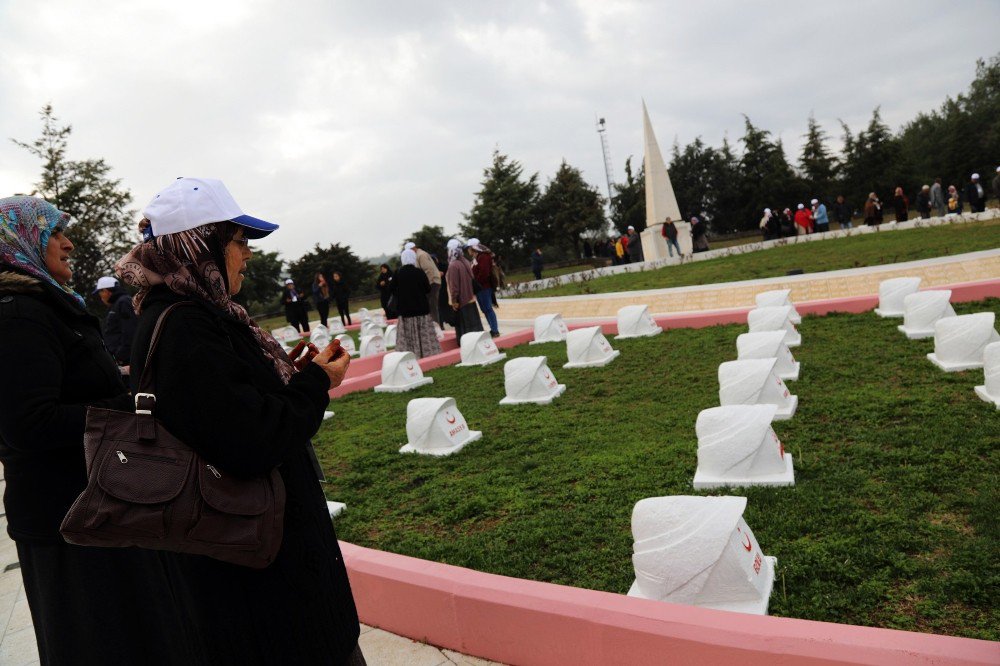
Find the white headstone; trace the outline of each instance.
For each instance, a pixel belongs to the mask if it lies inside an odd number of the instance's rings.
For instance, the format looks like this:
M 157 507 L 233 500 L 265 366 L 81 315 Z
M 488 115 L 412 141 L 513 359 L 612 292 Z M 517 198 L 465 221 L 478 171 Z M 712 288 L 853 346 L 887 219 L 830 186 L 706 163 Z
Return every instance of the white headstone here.
M 506 354 L 500 352 L 488 332 L 484 331 L 465 333 L 460 340 L 461 363 L 456 364 L 460 367 L 483 366 L 498 362 L 506 358 Z
M 618 334 L 615 339 L 623 339 L 654 336 L 662 333 L 662 328 L 657 325 L 649 313 L 649 308 L 645 305 L 632 305 L 623 307 L 617 312 L 617 320 Z
M 296 343 L 300 340 L 301 336 L 299 332 L 296 328 L 289 325 L 276 329 L 272 330 L 272 335 L 277 341 L 285 343 Z
M 360 339 L 360 358 L 378 355 L 386 352 L 385 342 L 383 336 L 379 333 L 371 335 L 363 335 Z
M 337 335 L 345 332 L 346 330 L 342 322 L 339 318 L 336 318 L 328 320 L 328 329 L 332 335 Z
M 985 380 L 983 385 L 974 387 L 976 393 L 983 401 L 995 403 L 996 409 L 1000 409 L 1000 342 L 994 342 L 987 345 L 984 350 L 983 357 L 984 362 L 983 367 Z
M 360 325 L 359 334 L 360 337 L 375 335 L 383 335 L 383 330 L 372 320 L 363 320 Z
M 955 312 L 950 303 L 951 290 L 926 290 L 907 295 L 904 299 L 904 323 L 897 328 L 911 339 L 920 339 L 933 337 L 935 324 L 939 319 L 955 316 Z
M 335 415 L 335 412 L 331 411 L 324 411 L 323 420 L 327 420 L 331 418 Z
M 310 335 L 310 343 L 314 344 L 320 351 L 327 347 L 332 338 L 328 328 L 320 324 L 313 328 Z
M 774 370 L 775 374 L 784 381 L 793 381 L 799 379 L 800 363 L 796 361 L 784 340 L 785 331 L 760 331 L 760 332 L 740 334 L 736 340 L 738 360 L 775 358 L 776 362 Z
M 568 330 L 560 314 L 544 314 L 535 318 L 534 323 L 534 338 L 529 344 L 564 341 L 566 338 Z
M 381 311 L 375 312 L 372 316 L 372 321 L 378 326 L 384 328 L 387 324 L 386 315 Z
M 394 348 L 396 346 L 397 324 L 392 324 L 387 327 L 384 334 L 385 344 L 388 349 Z
M 507 362 L 504 368 L 506 396 L 499 402 L 503 405 L 530 403 L 545 405 L 549 404 L 566 390 L 566 385 L 558 383 L 547 364 L 545 355 L 536 357 L 522 357 L 513 359 Z
M 327 501 L 327 506 L 329 515 L 331 519 L 341 514 L 346 508 L 346 504 L 344 503 L 332 501 Z
M 697 466 L 693 484 L 695 489 L 708 489 L 727 486 L 734 487 L 758 485 L 771 486 L 794 486 L 793 458 L 787 453 L 771 426 L 776 409 L 775 405 L 732 405 L 707 409 L 699 413 L 696 424 L 696 431 L 698 439 Z
M 453 398 L 415 398 L 408 403 L 406 429 L 409 442 L 400 449 L 400 453 L 416 453 L 439 456 L 449 455 L 458 451 L 467 444 L 482 438 L 482 432 L 470 430 L 463 416 L 459 411 Z
M 357 318 L 363 322 L 372 320 L 372 315 L 370 311 L 366 308 L 359 308 L 356 314 Z
M 571 330 L 566 337 L 568 362 L 562 367 L 571 368 L 603 367 L 607 365 L 620 355 L 620 351 L 612 349 L 602 332 L 599 326 Z
M 358 354 L 353 338 L 347 334 L 340 334 L 335 336 L 335 339 L 339 340 L 342 348 L 346 350 L 351 356 L 357 356 Z
M 773 586 L 776 558 L 765 556 L 742 516 L 747 498 L 729 496 L 711 497 L 673 496 L 642 499 L 634 506 L 632 517 L 634 547 L 633 562 L 637 579 L 629 591 L 630 596 L 717 609 L 765 615 Z
M 797 396 L 791 395 L 784 383 L 773 371 L 776 364 L 776 359 L 754 359 L 731 361 L 720 364 L 718 371 L 720 404 L 724 406 L 729 405 L 748 405 L 769 404 L 777 406 L 775 420 L 789 420 L 796 411 L 798 400 Z
M 763 292 L 756 295 L 755 302 L 757 307 L 786 306 L 791 307 L 790 320 L 793 324 L 797 324 L 801 323 L 801 317 L 794 307 L 793 303 L 790 299 L 790 289 L 780 289 Z
M 801 343 L 801 336 L 791 321 L 792 308 L 788 306 L 769 306 L 756 308 L 748 313 L 748 324 L 750 332 L 785 330 L 785 342 L 788 347 L 798 347 Z
M 435 334 L 436 337 L 439 342 L 443 341 L 445 336 L 444 331 L 437 321 L 433 322 Z
M 400 352 L 388 352 L 383 358 L 381 372 L 382 383 L 374 387 L 374 392 L 390 392 L 395 393 L 408 391 L 418 387 L 433 383 L 433 378 L 424 376 L 415 355 L 411 352 L 406 351 Z
M 874 312 L 881 317 L 902 317 L 904 313 L 904 301 L 905 297 L 918 291 L 921 281 L 920 277 L 901 277 L 882 281 L 879 285 L 879 305 Z
M 1000 335 L 994 328 L 995 314 L 991 311 L 939 319 L 935 324 L 934 352 L 927 355 L 928 359 L 938 367 L 947 372 L 952 372 L 979 368 L 983 367 L 985 346 L 1000 339 Z

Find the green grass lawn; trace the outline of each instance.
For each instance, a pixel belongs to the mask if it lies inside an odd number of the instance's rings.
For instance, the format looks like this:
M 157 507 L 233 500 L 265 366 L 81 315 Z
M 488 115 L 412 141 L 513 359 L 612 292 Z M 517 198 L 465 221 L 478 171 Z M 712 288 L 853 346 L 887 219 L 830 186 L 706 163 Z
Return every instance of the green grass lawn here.
M 523 297 L 553 296 L 624 291 L 696 285 L 783 276 L 790 270 L 800 268 L 808 273 L 910 261 L 1000 247 L 1000 217 L 987 221 L 861 235 L 818 242 L 792 244 L 756 252 L 666 267 L 657 270 L 607 276 L 532 292 Z
M 718 404 L 717 366 L 735 358 L 735 339 L 746 327 L 730 325 L 668 331 L 655 338 L 610 342 L 623 354 L 605 369 L 564 370 L 565 344 L 524 345 L 508 351 L 508 356 L 546 355 L 558 380 L 569 387 L 551 406 L 497 406 L 503 394 L 503 363 L 483 368 L 446 367 L 430 372 L 436 383 L 405 394 L 356 393 L 332 402 L 336 416 L 324 424 L 315 442 L 328 477 L 327 497 L 348 503 L 348 510 L 335 521 L 340 538 L 356 544 L 500 574 L 621 593 L 632 584 L 630 514 L 635 502 L 645 497 L 696 493 L 691 484 L 696 465 L 695 421 L 699 411 Z M 983 381 L 982 370 L 946 375 L 924 358 L 933 341 L 910 341 L 895 329 L 901 320 L 882 320 L 870 314 L 806 317 L 800 326 L 804 346 L 792 351 L 802 364 L 802 380 L 788 384 L 801 401 L 794 419 L 773 425 L 795 462 L 796 487 L 739 489 L 729 492 L 750 498 L 745 517 L 766 554 L 779 557 L 770 610 L 775 615 L 993 639 L 1000 639 L 1000 412 L 975 397 L 973 386 Z M 452 395 L 472 429 L 484 431 L 484 438 L 447 459 L 397 453 L 405 440 L 405 410 L 410 398 Z M 955 306 L 959 314 L 987 309 L 1000 313 L 1000 299 Z

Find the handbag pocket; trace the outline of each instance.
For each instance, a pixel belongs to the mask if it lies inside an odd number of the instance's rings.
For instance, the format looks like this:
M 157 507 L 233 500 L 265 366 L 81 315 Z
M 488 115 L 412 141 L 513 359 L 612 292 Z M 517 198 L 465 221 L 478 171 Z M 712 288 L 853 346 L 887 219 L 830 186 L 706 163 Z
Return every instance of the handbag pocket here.
M 265 513 L 273 503 L 269 484 L 265 478 L 241 479 L 218 471 L 213 465 L 201 464 L 198 473 L 198 485 L 201 497 L 198 503 L 198 514 L 194 524 L 188 533 L 189 538 L 207 543 L 252 547 L 261 545 L 261 532 Z

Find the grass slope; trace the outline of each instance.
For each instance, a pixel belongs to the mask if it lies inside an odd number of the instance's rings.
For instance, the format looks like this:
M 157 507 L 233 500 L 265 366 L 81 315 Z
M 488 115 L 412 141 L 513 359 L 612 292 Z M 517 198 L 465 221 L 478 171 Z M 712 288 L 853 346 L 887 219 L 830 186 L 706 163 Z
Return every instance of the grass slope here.
M 669 331 L 655 338 L 611 342 L 623 354 L 605 369 L 564 370 L 564 343 L 515 347 L 508 356 L 544 355 L 567 392 L 551 406 L 497 406 L 503 394 L 503 363 L 483 368 L 442 368 L 431 373 L 436 383 L 404 395 L 357 393 L 334 401 L 336 416 L 324 425 L 315 443 L 330 480 L 327 497 L 349 504 L 336 524 L 340 538 L 356 544 L 500 574 L 621 593 L 632 583 L 630 516 L 635 501 L 650 496 L 691 494 L 697 447 L 694 426 L 698 411 L 718 404 L 717 365 L 735 357 L 735 339 L 746 327 L 731 325 Z M 933 341 L 909 341 L 895 329 L 900 320 L 882 320 L 871 314 L 806 317 L 800 326 L 805 343 L 793 352 L 802 365 L 802 379 L 789 385 L 801 402 L 795 418 L 773 426 L 796 463 L 796 487 L 731 490 L 750 498 L 745 516 L 766 554 L 778 556 L 777 580 L 770 607 L 773 615 L 996 639 L 1000 638 L 1000 528 L 995 514 L 1000 503 L 1000 412 L 975 397 L 973 386 L 983 381 L 982 371 L 944 374 L 924 358 Z M 404 454 L 406 402 L 420 396 L 453 396 L 472 429 L 485 431 L 483 439 L 444 459 Z M 1000 299 L 956 306 L 958 313 L 1000 309 Z
M 752 253 L 712 259 L 684 265 L 669 266 L 656 270 L 607 276 L 532 292 L 522 297 L 557 296 L 685 286 L 784 276 L 789 270 L 801 268 L 809 273 L 917 260 L 1000 247 L 1000 217 L 987 221 L 861 235 L 818 242 L 792 244 Z

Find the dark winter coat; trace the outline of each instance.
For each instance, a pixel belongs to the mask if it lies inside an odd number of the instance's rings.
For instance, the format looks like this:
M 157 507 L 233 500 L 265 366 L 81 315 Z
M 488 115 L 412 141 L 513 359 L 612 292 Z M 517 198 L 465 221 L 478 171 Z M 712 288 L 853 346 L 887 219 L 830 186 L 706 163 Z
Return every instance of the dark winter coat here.
M 919 213 L 922 217 L 926 218 L 930 216 L 931 208 L 930 196 L 929 191 L 922 190 L 917 194 L 916 201 L 916 206 Z
M 350 296 L 350 290 L 343 278 L 339 281 L 331 280 L 330 285 L 331 292 L 335 301 L 338 303 L 348 303 Z
M 112 292 L 109 310 L 106 316 L 104 330 L 104 340 L 108 350 L 120 365 L 128 365 L 131 354 L 131 348 L 137 325 L 138 318 L 133 308 L 131 296 L 120 287 L 116 287 Z
M 532 271 L 542 272 L 544 265 L 544 258 L 542 253 L 538 252 L 533 252 L 530 256 L 531 267 Z
M 283 288 L 282 299 L 284 306 L 287 320 L 291 321 L 296 317 L 305 312 L 305 308 L 304 295 L 299 291 L 293 287 L 287 285 Z
M 414 265 L 404 265 L 396 272 L 395 277 L 391 284 L 391 288 L 396 298 L 396 308 L 399 315 L 403 317 L 411 317 L 431 314 L 427 296 L 430 290 L 430 283 L 424 271 Z
M 310 438 L 318 431 L 328 401 L 329 379 L 317 365 L 309 364 L 283 385 L 247 327 L 206 302 L 193 302 L 174 311 L 166 322 L 155 358 L 156 417 L 163 427 L 189 445 L 222 472 L 242 476 L 264 475 L 277 466 L 287 492 L 282 545 L 275 562 L 264 570 L 254 570 L 195 555 L 165 553 L 161 556 L 175 586 L 185 624 L 185 636 L 205 663 L 248 664 L 340 664 L 356 647 L 360 628 L 344 564 L 323 495 L 307 451 Z M 132 358 L 132 383 L 136 388 L 157 316 L 169 305 L 184 299 L 162 287 L 154 288 L 144 303 Z
M 969 203 L 970 212 L 981 212 L 985 210 L 985 204 L 987 196 L 986 188 L 980 182 L 977 187 L 977 183 L 970 182 L 965 185 L 965 201 Z M 980 196 L 980 189 L 983 191 Z
M 837 202 L 832 205 L 832 208 L 834 220 L 841 224 L 847 223 L 851 221 L 852 213 L 851 207 L 846 202 Z
M 638 233 L 628 235 L 628 253 L 630 262 L 640 262 L 644 260 L 641 239 Z

